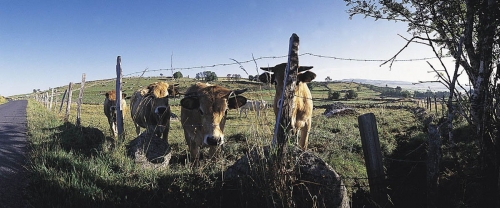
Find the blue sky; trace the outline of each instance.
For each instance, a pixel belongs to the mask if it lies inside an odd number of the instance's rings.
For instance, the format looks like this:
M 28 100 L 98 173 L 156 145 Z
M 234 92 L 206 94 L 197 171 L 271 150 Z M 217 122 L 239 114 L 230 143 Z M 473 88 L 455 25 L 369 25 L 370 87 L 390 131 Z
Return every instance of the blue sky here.
M 299 0 L 236 1 L 200 0 L 136 1 L 86 0 L 0 0 L 0 95 L 7 96 L 32 92 L 33 88 L 45 90 L 81 80 L 81 74 L 85 73 L 88 81 L 115 77 L 116 56 L 122 56 L 123 74 L 129 74 L 147 69 L 152 70 L 176 68 L 186 68 L 228 63 L 234 63 L 231 58 L 241 62 L 261 57 L 286 55 L 288 51 L 288 42 L 292 33 L 296 33 L 300 38 L 299 54 L 310 53 L 327 56 L 358 59 L 389 59 L 406 43 L 398 34 L 409 37 L 404 23 L 377 21 L 357 16 L 350 21 L 344 1 L 318 0 L 311 1 Z M 394 63 L 391 70 L 388 65 L 380 66 L 381 62 L 344 61 L 303 55 L 299 59 L 299 64 L 314 66 L 313 70 L 318 76 L 316 81 L 322 81 L 329 75 L 333 80 L 355 78 L 386 80 L 417 81 L 436 80 L 426 61 Z M 236 73 L 248 77 L 237 65 L 182 70 L 183 75 L 192 77 L 198 72 L 208 70 L 216 72 L 218 76 Z M 432 57 L 431 49 L 413 43 L 400 55 L 400 59 Z M 286 61 L 286 58 L 257 60 L 259 66 L 272 66 Z M 254 62 L 242 64 L 251 75 L 257 74 Z M 149 72 L 145 76 L 171 75 L 169 70 Z M 452 66 L 452 59 L 446 59 L 448 65 Z

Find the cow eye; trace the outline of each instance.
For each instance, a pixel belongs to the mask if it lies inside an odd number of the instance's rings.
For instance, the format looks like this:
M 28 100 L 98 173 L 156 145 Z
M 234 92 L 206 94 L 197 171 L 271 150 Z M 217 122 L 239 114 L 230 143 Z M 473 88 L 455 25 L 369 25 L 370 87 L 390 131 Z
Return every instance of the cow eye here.
M 202 115 L 204 115 L 203 111 L 200 109 L 199 108 L 199 113 Z

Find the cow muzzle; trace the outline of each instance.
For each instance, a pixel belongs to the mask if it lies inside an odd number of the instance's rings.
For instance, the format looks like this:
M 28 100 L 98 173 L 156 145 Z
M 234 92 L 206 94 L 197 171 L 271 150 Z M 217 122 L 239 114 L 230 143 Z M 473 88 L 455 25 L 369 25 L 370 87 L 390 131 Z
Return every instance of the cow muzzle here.
M 204 144 L 206 145 L 213 146 L 219 146 L 224 144 L 224 138 L 219 136 L 205 136 L 204 140 Z
M 161 117 L 167 110 L 167 107 L 165 106 L 160 106 L 155 109 L 155 114 L 156 114 Z

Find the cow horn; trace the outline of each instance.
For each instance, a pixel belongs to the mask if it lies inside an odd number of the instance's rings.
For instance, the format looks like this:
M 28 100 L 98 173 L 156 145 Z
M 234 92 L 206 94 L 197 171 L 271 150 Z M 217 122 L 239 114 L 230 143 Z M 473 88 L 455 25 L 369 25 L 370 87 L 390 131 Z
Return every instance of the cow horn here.
M 299 73 L 305 71 L 309 70 L 313 68 L 313 66 L 300 66 L 298 70 Z
M 260 67 L 260 69 L 264 71 L 268 71 L 273 72 L 274 67 Z

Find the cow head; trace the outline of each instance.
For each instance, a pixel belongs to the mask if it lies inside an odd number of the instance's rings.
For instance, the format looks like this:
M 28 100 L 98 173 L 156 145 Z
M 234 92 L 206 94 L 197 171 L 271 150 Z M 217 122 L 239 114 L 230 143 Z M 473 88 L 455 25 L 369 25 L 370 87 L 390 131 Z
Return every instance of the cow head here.
M 240 95 L 248 89 L 230 91 L 231 90 L 218 86 L 209 86 L 199 90 L 197 93 L 186 95 L 180 102 L 182 107 L 189 110 L 197 111 L 201 117 L 201 122 L 203 126 L 203 144 L 211 146 L 220 145 L 224 144 L 224 132 L 223 134 L 228 109 L 236 109 L 244 105 L 248 99 Z
M 283 85 L 286 67 L 287 63 L 283 63 L 277 65 L 273 67 L 261 67 L 261 70 L 267 71 L 269 71 L 264 73 L 259 76 L 259 80 L 264 83 L 272 83 L 277 85 L 278 86 L 282 87 Z M 308 71 L 314 67 L 311 66 L 300 66 L 298 69 L 297 81 L 297 85 L 301 82 L 305 83 L 310 82 L 316 77 L 316 74 L 310 71 Z
M 147 123 L 156 126 L 155 131 L 156 135 L 161 135 L 168 127 L 170 119 L 170 108 L 168 100 L 168 89 L 169 85 L 164 82 L 156 82 L 151 84 L 147 87 L 147 91 L 145 91 L 144 98 L 141 102 L 145 102 L 145 107 L 147 110 L 146 117 Z
M 114 90 L 110 91 L 105 94 L 106 98 L 105 105 L 105 112 L 112 120 L 112 121 L 116 123 L 116 100 L 116 92 L 117 91 Z M 122 93 L 122 100 L 124 100 L 126 96 L 126 94 L 124 93 Z M 125 105 L 121 105 L 121 109 L 124 110 Z M 107 114 L 106 112 L 107 110 Z

